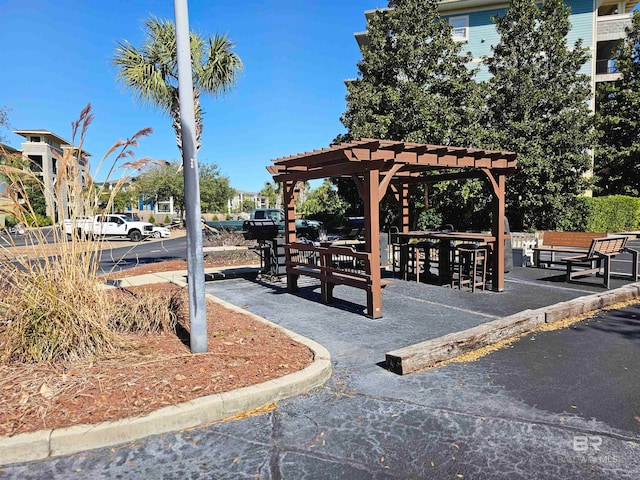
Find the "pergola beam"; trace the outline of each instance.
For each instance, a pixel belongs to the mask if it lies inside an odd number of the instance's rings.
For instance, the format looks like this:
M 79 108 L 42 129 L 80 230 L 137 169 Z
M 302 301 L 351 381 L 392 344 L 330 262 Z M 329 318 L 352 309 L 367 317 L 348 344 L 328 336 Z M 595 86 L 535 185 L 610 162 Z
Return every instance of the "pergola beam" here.
M 505 177 L 517 172 L 517 161 L 515 153 L 459 147 L 433 145 L 365 138 L 358 141 L 348 142 L 322 149 L 277 159 L 267 169 L 274 177 L 274 181 L 285 183 L 286 235 L 288 243 L 295 241 L 295 201 L 298 191 L 298 182 L 317 179 L 336 177 L 352 178 L 365 205 L 365 250 L 371 255 L 369 276 L 374 287 L 367 299 L 367 315 L 377 318 L 382 313 L 379 255 L 379 202 L 390 187 L 400 205 L 400 229 L 404 232 L 409 231 L 410 188 L 415 185 L 462 179 L 487 177 L 493 197 L 492 208 L 492 231 L 495 238 L 493 261 L 493 290 L 504 290 L 504 251 Z M 434 174 L 444 169 L 444 173 Z

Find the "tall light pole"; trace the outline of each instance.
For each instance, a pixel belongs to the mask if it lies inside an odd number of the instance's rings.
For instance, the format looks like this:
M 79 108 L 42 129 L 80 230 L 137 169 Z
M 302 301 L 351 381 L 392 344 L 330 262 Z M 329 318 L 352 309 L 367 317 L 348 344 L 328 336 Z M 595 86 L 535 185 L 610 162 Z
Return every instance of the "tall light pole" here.
M 200 353 L 207 352 L 207 340 L 206 307 L 204 287 L 204 256 L 203 252 L 199 184 L 193 90 L 192 67 L 190 47 L 187 0 L 174 0 L 178 70 L 179 98 L 184 177 L 188 278 L 189 309 L 190 317 L 190 345 L 192 353 Z

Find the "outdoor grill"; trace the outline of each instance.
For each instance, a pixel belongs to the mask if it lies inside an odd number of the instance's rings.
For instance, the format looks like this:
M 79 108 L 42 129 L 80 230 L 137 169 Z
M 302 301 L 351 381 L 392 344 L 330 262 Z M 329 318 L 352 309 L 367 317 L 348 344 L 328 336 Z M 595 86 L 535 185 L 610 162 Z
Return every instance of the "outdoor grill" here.
M 243 235 L 246 240 L 255 240 L 262 241 L 275 239 L 279 233 L 279 227 L 276 222 L 270 219 L 257 219 L 253 220 L 247 220 L 243 222 Z
M 260 268 L 261 274 L 274 278 L 284 275 L 286 267 L 286 261 L 284 249 L 284 237 L 278 223 L 270 219 L 252 219 L 243 222 L 243 235 L 246 240 L 257 240 L 257 245 L 254 250 L 260 255 Z

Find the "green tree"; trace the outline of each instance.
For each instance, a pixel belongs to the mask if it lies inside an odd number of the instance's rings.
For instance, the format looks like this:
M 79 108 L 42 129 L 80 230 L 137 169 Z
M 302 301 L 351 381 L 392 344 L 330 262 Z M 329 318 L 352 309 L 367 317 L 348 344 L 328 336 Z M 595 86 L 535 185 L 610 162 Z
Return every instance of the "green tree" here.
M 275 181 L 274 183 L 269 182 L 265 182 L 264 187 L 260 190 L 259 194 L 267 199 L 268 205 L 270 207 L 274 207 L 276 204 L 277 195 L 278 191 L 278 186 Z
M 365 137 L 448 145 L 470 145 L 477 135 L 482 102 L 474 77 L 475 71 L 467 69 L 466 64 L 472 59 L 470 53 L 462 54 L 462 43 L 454 41 L 451 27 L 446 20 L 439 18 L 436 0 L 390 0 L 388 10 L 377 10 L 367 22 L 368 43 L 362 47 L 362 60 L 358 63 L 359 77 L 347 83 L 347 110 L 340 119 L 348 131 L 347 140 Z
M 215 164 L 210 164 L 206 165 L 200 165 L 199 172 L 200 191 L 201 203 L 201 208 L 204 213 L 211 212 L 220 212 L 226 210 L 228 202 L 235 194 L 235 190 L 230 186 L 228 177 L 220 175 L 218 168 Z
M 597 117 L 597 126 L 600 136 L 595 152 L 595 170 L 597 177 L 598 192 L 604 195 L 622 194 L 636 196 L 640 195 L 640 90 L 638 86 L 640 82 L 640 12 L 634 11 L 631 28 L 627 28 L 626 37 L 614 54 L 615 64 L 621 76 L 618 80 L 611 82 L 602 82 L 598 84 L 597 96 L 599 100 Z
M 138 193 L 136 188 L 132 187 L 123 188 L 118 189 L 111 197 L 112 207 L 114 211 L 118 212 L 122 212 L 126 210 L 132 206 L 137 205 L 137 197 Z
M 177 161 L 167 162 L 157 163 L 140 175 L 136 180 L 136 186 L 141 195 L 150 198 L 163 200 L 173 196 L 175 208 L 182 213 L 185 205 L 184 188 L 184 177 L 178 174 L 181 164 Z M 199 168 L 199 174 L 201 207 L 202 213 L 225 210 L 229 198 L 233 197 L 234 191 L 229 185 L 229 179 L 220 175 L 216 164 L 202 164 Z
M 256 208 L 255 203 L 251 198 L 244 198 L 241 207 L 241 211 L 244 212 L 249 213 Z
M 493 148 L 517 152 L 521 172 L 507 180 L 507 209 L 513 229 L 537 228 L 548 229 L 572 227 L 572 212 L 576 197 L 588 187 L 587 173 L 591 164 L 590 150 L 593 144 L 593 116 L 589 107 L 590 85 L 588 76 L 580 71 L 590 55 L 580 40 L 569 48 L 566 37 L 570 29 L 569 15 L 571 10 L 560 0 L 544 0 L 539 4 L 533 0 L 513 0 L 505 15 L 494 19 L 501 40 L 492 50 L 492 56 L 485 59 L 492 77 L 489 82 L 487 145 Z
M 332 229 L 340 225 L 349 205 L 348 203 L 339 196 L 336 188 L 329 179 L 325 179 L 323 183 L 317 188 L 310 190 L 300 208 L 301 212 L 305 217 L 322 221 L 327 229 Z
M 117 43 L 113 62 L 118 70 L 116 79 L 133 91 L 136 101 L 157 107 L 170 116 L 180 151 L 182 146 L 178 87 L 177 56 L 175 25 L 169 19 L 160 19 L 153 16 L 145 21 L 145 39 L 139 49 L 127 41 Z M 220 94 L 229 90 L 235 83 L 242 66 L 240 58 L 232 50 L 234 45 L 224 34 L 205 38 L 191 31 L 190 36 L 191 55 L 193 68 L 193 88 L 196 123 L 196 145 L 199 150 L 202 127 L 202 111 L 199 100 L 201 93 Z
M 347 83 L 347 110 L 340 119 L 349 132 L 337 138 L 336 143 L 366 137 L 442 145 L 479 146 L 484 103 L 480 86 L 474 79 L 477 70 L 466 68 L 472 58 L 469 53 L 463 53 L 463 43 L 454 41 L 451 27 L 445 19 L 439 17 L 436 0 L 391 0 L 389 4 L 390 10 L 380 10 L 369 17 L 367 25 L 368 41 L 362 48 L 362 60 L 358 63 L 359 77 Z M 348 213 L 352 215 L 362 215 L 361 203 L 352 181 L 339 178 L 336 182 L 340 194 L 350 205 Z M 386 195 L 381 206 L 381 221 L 383 228 L 397 223 L 397 204 L 391 195 Z M 445 184 L 433 189 L 430 210 L 442 208 L 440 199 L 446 199 L 459 188 L 454 184 Z M 423 190 L 421 185 L 413 197 L 415 212 L 425 208 Z M 453 214 L 449 208 L 446 214 Z
M 178 174 L 182 165 L 177 161 L 171 162 L 157 162 L 137 177 L 135 181 L 136 186 L 141 196 L 156 200 L 164 200 L 173 197 L 176 209 L 181 212 L 184 208 L 184 181 L 183 176 Z

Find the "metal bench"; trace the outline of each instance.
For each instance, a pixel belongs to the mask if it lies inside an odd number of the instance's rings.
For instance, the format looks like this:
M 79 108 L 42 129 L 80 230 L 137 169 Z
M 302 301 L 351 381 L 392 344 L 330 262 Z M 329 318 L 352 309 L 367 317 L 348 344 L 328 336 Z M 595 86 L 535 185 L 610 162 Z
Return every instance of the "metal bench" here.
M 609 288 L 611 272 L 610 266 L 611 258 L 624 252 L 628 252 L 632 254 L 632 277 L 633 281 L 637 281 L 638 265 L 638 251 L 626 247 L 629 237 L 625 236 L 611 236 L 607 237 L 593 239 L 588 251 L 584 254 L 565 258 L 561 261 L 566 264 L 566 281 L 569 282 L 577 277 L 592 274 L 603 275 L 604 283 L 605 288 Z
M 539 245 L 533 248 L 534 257 L 533 260 L 534 266 L 539 267 L 546 265 L 563 264 L 562 258 L 557 258 L 555 253 L 564 253 L 573 254 L 588 253 L 592 240 L 598 238 L 606 237 L 606 233 L 600 232 L 573 232 L 551 231 L 544 231 L 543 245 Z M 541 258 L 541 253 L 548 253 L 548 258 Z

